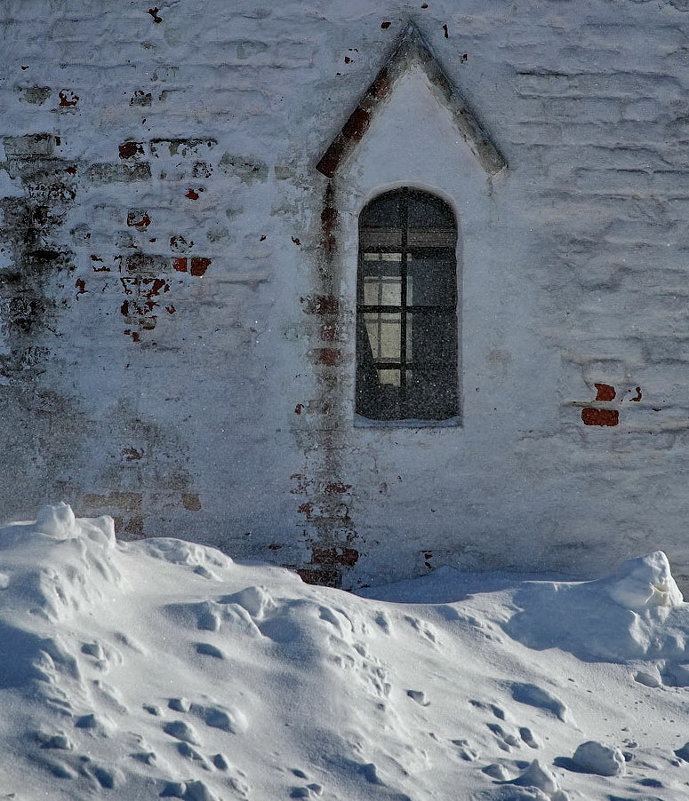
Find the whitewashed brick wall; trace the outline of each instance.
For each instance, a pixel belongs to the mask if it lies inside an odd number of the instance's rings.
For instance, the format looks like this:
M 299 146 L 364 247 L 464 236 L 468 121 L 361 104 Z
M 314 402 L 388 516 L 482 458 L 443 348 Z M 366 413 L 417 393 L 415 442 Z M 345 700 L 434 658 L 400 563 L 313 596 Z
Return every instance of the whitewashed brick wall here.
M 689 314 L 689 2 L 592 0 L 379 2 L 192 0 L 156 7 L 139 2 L 6 0 L 0 6 L 3 45 L 0 55 L 0 459 L 2 516 L 33 515 L 41 502 L 66 499 L 80 515 L 114 514 L 123 537 L 173 535 L 217 544 L 233 556 L 264 558 L 302 569 L 306 578 L 347 585 L 418 574 L 445 563 L 468 568 L 553 569 L 594 577 L 626 557 L 662 547 L 680 579 L 689 580 Z M 484 219 L 465 217 L 462 318 L 463 426 L 443 429 L 357 429 L 353 424 L 352 272 L 356 263 L 356 211 L 365 201 L 355 153 L 332 185 L 314 167 L 380 69 L 409 20 L 414 22 L 448 76 L 479 117 L 510 166 L 485 184 Z M 377 134 L 375 119 L 361 142 L 361 165 Z

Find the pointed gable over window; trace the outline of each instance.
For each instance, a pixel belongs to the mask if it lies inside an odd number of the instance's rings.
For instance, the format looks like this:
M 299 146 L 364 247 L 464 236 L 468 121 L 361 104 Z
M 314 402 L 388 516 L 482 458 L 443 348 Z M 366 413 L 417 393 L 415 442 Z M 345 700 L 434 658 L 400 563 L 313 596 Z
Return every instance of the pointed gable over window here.
M 458 90 L 449 79 L 414 24 L 410 23 L 403 33 L 392 54 L 362 97 L 359 103 L 321 158 L 316 166 L 321 173 L 330 178 L 334 176 L 342 163 L 367 131 L 377 110 L 392 93 L 397 82 L 411 67 L 418 65 L 423 69 L 438 98 L 449 110 L 459 133 L 485 170 L 492 176 L 506 167 L 506 161 Z

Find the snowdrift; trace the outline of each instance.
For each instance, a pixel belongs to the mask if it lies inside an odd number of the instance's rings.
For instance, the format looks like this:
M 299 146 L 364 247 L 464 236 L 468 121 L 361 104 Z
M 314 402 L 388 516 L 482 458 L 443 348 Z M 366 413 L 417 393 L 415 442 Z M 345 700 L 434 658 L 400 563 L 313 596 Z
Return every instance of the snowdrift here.
M 13 524 L 0 531 L 0 799 L 184 799 L 190 801 L 285 798 L 512 801 L 516 799 L 675 800 L 689 797 L 689 716 L 687 711 L 689 613 L 662 552 L 632 560 L 606 580 L 573 583 L 461 574 L 446 567 L 424 578 L 354 595 L 306 585 L 285 569 L 236 563 L 216 550 L 174 539 L 117 543 L 110 518 L 78 519 L 65 504 L 44 509 L 35 522 Z

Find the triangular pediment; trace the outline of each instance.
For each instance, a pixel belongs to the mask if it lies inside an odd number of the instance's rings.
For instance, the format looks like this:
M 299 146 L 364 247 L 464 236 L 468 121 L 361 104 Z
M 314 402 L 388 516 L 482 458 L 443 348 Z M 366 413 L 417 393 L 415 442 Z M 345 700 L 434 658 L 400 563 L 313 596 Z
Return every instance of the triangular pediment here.
M 507 166 L 505 159 L 458 90 L 451 82 L 414 24 L 409 23 L 386 62 L 340 131 L 322 156 L 315 168 L 328 177 L 333 177 L 342 163 L 366 133 L 377 111 L 392 94 L 399 79 L 415 66 L 419 66 L 424 70 L 435 95 L 449 110 L 456 128 L 481 165 L 489 174 L 494 175 Z

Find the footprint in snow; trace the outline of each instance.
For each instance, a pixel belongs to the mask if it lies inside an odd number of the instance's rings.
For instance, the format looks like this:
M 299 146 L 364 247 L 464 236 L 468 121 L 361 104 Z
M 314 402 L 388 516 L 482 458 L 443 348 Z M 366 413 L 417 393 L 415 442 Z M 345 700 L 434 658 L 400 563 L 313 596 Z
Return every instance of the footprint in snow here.
M 308 798 L 316 796 L 317 797 L 323 795 L 323 787 L 317 783 L 313 783 L 303 787 L 292 787 L 290 793 L 290 798 Z
M 383 611 L 379 611 L 375 616 L 374 621 L 381 629 L 386 635 L 391 635 L 391 623 L 387 614 Z
M 471 745 L 468 739 L 451 739 L 452 744 L 458 748 L 458 756 L 465 761 L 475 761 L 479 758 L 479 754 Z
M 492 703 L 485 703 L 474 699 L 470 699 L 469 702 L 473 707 L 484 710 L 490 711 L 494 716 L 500 720 L 505 721 L 507 718 L 506 712 L 500 707 Z
M 534 736 L 531 730 L 527 727 L 519 727 L 519 733 L 522 740 L 526 745 L 534 749 L 541 747 L 538 742 Z
M 513 699 L 518 702 L 538 708 L 542 709 L 554 715 L 560 720 L 564 722 L 571 722 L 571 715 L 568 707 L 558 698 L 550 692 L 536 685 L 527 683 L 512 682 L 508 684 L 511 691 Z
M 134 752 L 129 754 L 130 757 L 140 763 L 153 767 L 157 765 L 157 755 L 154 751 L 141 752 Z
M 433 644 L 437 643 L 437 636 L 432 626 L 410 615 L 405 615 L 405 619 L 412 627 L 416 631 L 422 635 Z
M 179 742 L 176 746 L 178 753 L 185 758 L 200 765 L 204 769 L 210 771 L 210 765 L 206 758 L 190 745 L 186 742 Z
M 209 643 L 202 642 L 196 644 L 196 650 L 198 654 L 211 656 L 215 658 L 221 659 L 225 659 L 225 655 L 222 650 L 215 646 Z
M 197 780 L 192 780 L 185 782 L 178 782 L 176 781 L 168 782 L 161 793 L 161 797 L 170 797 L 183 799 L 185 801 L 216 801 L 216 796 L 212 794 L 209 788 L 203 781 Z
M 238 734 L 244 733 L 248 727 L 248 723 L 244 714 L 240 711 L 236 709 L 221 709 L 217 707 L 198 708 L 203 715 L 207 726 L 220 729 L 229 733 Z
M 497 738 L 499 749 L 506 751 L 510 751 L 512 747 L 521 747 L 521 741 L 514 735 L 505 732 L 499 724 L 489 723 L 487 727 L 495 736 Z
M 168 703 L 168 707 L 172 710 L 185 713 L 189 712 L 191 705 L 188 699 L 183 697 L 179 698 L 173 698 L 169 699 Z
M 415 690 L 409 689 L 407 691 L 407 695 L 418 704 L 425 707 L 430 705 L 430 701 L 428 700 L 426 695 L 424 691 Z

